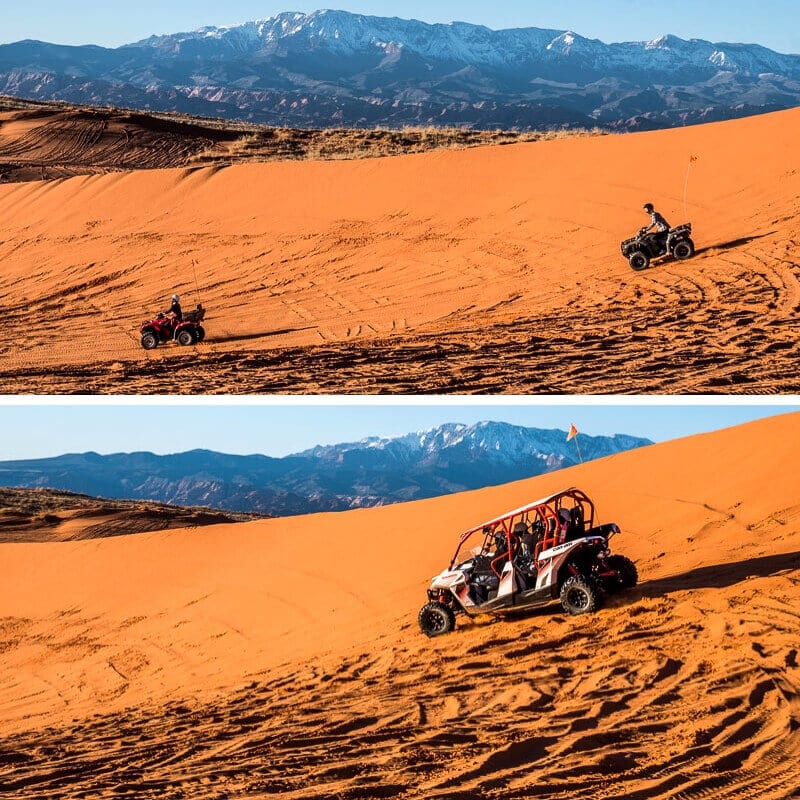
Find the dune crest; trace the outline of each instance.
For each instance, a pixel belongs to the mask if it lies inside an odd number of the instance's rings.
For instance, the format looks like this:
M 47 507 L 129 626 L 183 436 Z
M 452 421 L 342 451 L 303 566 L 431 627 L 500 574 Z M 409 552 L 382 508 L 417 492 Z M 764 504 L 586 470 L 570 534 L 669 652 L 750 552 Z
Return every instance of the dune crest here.
M 793 467 L 800 438 L 800 413 L 650 447 L 520 483 L 380 509 L 68 543 L 0 545 L 2 650 L 0 666 L 0 783 L 17 796 L 71 797 L 90 788 L 103 798 L 125 786 L 140 797 L 163 797 L 168 790 L 198 797 L 263 793 L 286 797 L 380 797 L 529 796 L 533 786 L 545 797 L 593 796 L 646 798 L 675 796 L 776 797 L 798 783 L 800 673 L 797 640 L 800 611 L 800 504 Z M 580 485 L 595 498 L 602 520 L 619 522 L 624 532 L 611 544 L 637 561 L 642 583 L 593 616 L 566 618 L 557 605 L 524 617 L 461 623 L 454 634 L 430 641 L 417 632 L 415 617 L 430 576 L 448 562 L 459 530 L 568 484 Z M 44 757 L 44 745 L 63 755 Z

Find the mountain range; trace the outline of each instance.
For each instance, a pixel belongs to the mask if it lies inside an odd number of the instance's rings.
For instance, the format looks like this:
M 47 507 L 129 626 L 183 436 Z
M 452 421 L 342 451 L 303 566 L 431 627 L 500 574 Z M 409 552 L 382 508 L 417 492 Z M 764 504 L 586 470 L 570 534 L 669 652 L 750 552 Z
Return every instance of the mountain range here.
M 800 105 L 800 55 L 783 55 L 754 44 L 718 43 L 666 35 L 651 41 L 608 44 L 567 31 L 533 28 L 497 31 L 466 23 L 436 24 L 323 10 L 308 14 L 288 12 L 263 20 L 154 37 L 117 48 L 64 46 L 29 40 L 0 46 L 0 93 L 28 98 L 223 117 L 261 123 L 310 127 L 444 125 L 510 129 L 600 127 L 623 130 L 649 129 L 738 117 Z
M 447 424 L 428 431 L 391 438 L 368 438 L 360 442 L 318 447 L 280 459 L 261 455 L 235 456 L 203 450 L 164 456 L 144 452 L 107 455 L 92 453 L 64 455 L 46 459 L 0 462 L 0 485 L 32 488 L 45 487 L 109 498 L 145 500 L 281 516 L 373 506 L 437 496 L 523 479 L 578 463 L 578 451 L 574 442 L 566 443 L 566 431 L 534 429 L 486 421 L 475 425 Z M 584 461 L 651 444 L 649 440 L 620 434 L 594 437 L 581 434 L 579 442 Z

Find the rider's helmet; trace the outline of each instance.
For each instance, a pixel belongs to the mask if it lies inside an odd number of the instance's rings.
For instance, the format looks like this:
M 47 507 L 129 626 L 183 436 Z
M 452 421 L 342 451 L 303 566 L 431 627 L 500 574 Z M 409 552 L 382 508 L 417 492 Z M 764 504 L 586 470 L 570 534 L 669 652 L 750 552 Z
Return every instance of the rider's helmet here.
M 650 214 L 654 212 L 654 207 L 652 203 L 646 203 L 643 207 L 643 208 L 646 212 Z
M 173 303 L 174 302 L 179 302 L 179 297 L 177 294 L 173 294 L 171 299 Z

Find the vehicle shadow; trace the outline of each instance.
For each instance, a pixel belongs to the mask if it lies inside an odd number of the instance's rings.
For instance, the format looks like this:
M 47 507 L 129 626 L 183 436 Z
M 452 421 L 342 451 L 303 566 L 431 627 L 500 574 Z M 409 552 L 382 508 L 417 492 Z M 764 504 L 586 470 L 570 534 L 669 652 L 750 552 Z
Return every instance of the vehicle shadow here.
M 800 570 L 800 551 L 790 553 L 758 557 L 730 563 L 701 567 L 668 577 L 640 582 L 635 591 L 619 596 L 635 597 L 658 598 L 666 596 L 673 592 L 709 588 L 726 588 L 752 577 L 766 577 L 790 570 Z
M 634 588 L 609 597 L 604 605 L 613 608 L 627 607 L 645 598 L 650 599 L 664 598 L 675 592 L 714 588 L 727 588 L 752 577 L 766 577 L 790 570 L 800 570 L 800 551 L 790 553 L 758 557 L 735 562 L 701 567 L 667 577 L 649 580 L 643 580 Z M 552 617 L 554 610 L 554 604 L 525 609 L 509 609 L 496 618 L 515 618 Z
M 276 330 L 247 334 L 233 334 L 218 336 L 216 334 L 213 338 L 213 343 L 222 343 L 241 342 L 287 335 L 292 333 L 301 331 L 314 330 L 317 326 L 309 326 L 300 328 L 291 328 Z
M 707 252 L 734 249 L 743 246 L 757 240 L 775 235 L 777 231 L 771 231 L 766 233 L 737 239 L 721 243 L 711 244 L 696 250 L 696 255 L 700 255 Z

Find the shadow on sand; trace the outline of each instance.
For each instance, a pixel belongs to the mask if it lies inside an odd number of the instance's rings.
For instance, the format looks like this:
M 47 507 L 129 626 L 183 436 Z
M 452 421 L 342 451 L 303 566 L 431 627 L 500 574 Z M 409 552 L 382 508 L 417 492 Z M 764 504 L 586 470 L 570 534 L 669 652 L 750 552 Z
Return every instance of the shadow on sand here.
M 700 589 L 729 587 L 752 577 L 766 577 L 787 571 L 800 570 L 800 551 L 790 553 L 752 558 L 737 562 L 701 567 L 671 576 L 654 580 L 641 581 L 635 589 L 624 591 L 609 598 L 609 607 L 614 608 L 626 607 L 635 603 L 644 598 L 652 599 L 665 597 L 674 592 Z M 509 609 L 498 615 L 497 619 L 508 618 L 522 619 L 540 616 L 549 617 L 561 611 L 556 606 L 557 600 L 547 605 L 524 609 Z
M 696 251 L 696 255 L 700 255 L 706 253 L 716 251 L 734 249 L 745 245 L 762 238 L 766 238 L 775 235 L 778 231 L 770 231 L 770 232 L 758 235 L 744 237 L 726 242 L 709 245 Z
M 800 570 L 800 551 L 784 554 L 764 556 L 731 563 L 701 567 L 669 577 L 641 582 L 638 587 L 638 594 L 642 597 L 655 598 L 664 596 L 676 591 L 712 588 L 726 588 L 752 577 L 766 577 L 790 570 Z
M 307 326 L 309 327 L 275 330 L 249 334 L 235 334 L 220 336 L 214 336 L 210 342 L 215 344 L 220 343 L 243 342 L 286 335 L 300 331 L 315 330 L 317 326 Z

